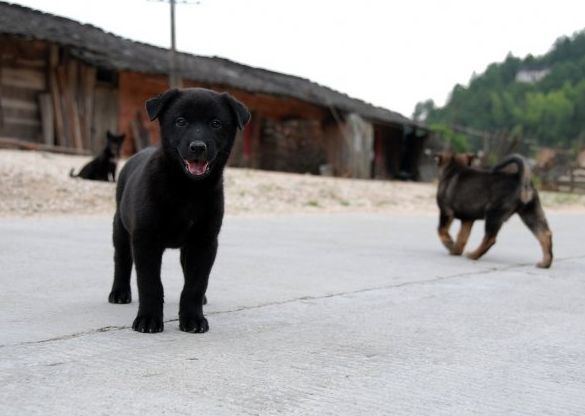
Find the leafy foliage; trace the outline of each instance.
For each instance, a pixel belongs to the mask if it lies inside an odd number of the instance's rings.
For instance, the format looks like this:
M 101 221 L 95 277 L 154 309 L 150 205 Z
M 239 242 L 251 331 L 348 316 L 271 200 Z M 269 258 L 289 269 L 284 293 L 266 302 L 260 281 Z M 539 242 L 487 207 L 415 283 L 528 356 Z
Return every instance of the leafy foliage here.
M 484 131 L 509 131 L 520 132 L 525 137 L 535 140 L 538 145 L 567 148 L 585 144 L 585 30 L 568 37 L 559 38 L 548 53 L 540 57 L 529 55 L 523 59 L 508 55 L 503 62 L 490 64 L 483 74 L 472 76 L 468 86 L 455 85 L 445 106 L 439 109 L 431 99 L 418 103 L 413 114 L 413 118 L 426 121 L 429 126 L 438 126 L 437 133 L 445 134 L 448 141 L 465 141 L 465 137 L 453 139 L 453 127 L 459 126 Z M 541 80 L 537 77 L 530 82 L 521 82 L 517 80 L 518 73 L 535 74 L 539 71 L 547 71 Z

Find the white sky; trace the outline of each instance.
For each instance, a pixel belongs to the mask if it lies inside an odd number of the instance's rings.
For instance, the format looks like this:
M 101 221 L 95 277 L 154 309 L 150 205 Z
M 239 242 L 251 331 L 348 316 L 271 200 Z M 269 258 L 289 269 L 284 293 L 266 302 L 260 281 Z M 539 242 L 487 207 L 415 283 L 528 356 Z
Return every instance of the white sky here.
M 430 98 L 442 105 L 455 83 L 466 84 L 474 71 L 480 74 L 490 62 L 503 60 L 508 52 L 523 57 L 529 53 L 536 55 L 544 54 L 560 35 L 569 35 L 585 27 L 585 0 L 531 0 L 408 0 L 402 1 L 362 0 L 200 0 L 200 5 L 190 0 L 191 4 L 178 4 L 177 9 L 177 45 L 179 50 L 196 54 L 223 57 L 246 64 L 304 77 L 366 101 L 410 116 L 417 102 Z M 11 0 L 17 3 L 94 25 L 127 38 L 165 47 L 170 45 L 168 4 L 150 0 Z

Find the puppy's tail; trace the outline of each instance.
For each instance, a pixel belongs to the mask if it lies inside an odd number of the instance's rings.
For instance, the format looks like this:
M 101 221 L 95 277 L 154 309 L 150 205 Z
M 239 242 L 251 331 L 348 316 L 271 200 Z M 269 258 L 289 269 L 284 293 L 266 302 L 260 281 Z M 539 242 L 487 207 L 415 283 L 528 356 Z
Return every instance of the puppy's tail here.
M 73 177 L 78 177 L 78 175 L 74 174 L 74 168 L 71 168 L 70 173 L 69 171 L 69 176 L 75 178 Z
M 520 200 L 525 204 L 531 201 L 534 196 L 534 188 L 532 182 L 532 176 L 530 168 L 524 157 L 518 154 L 514 154 L 507 157 L 492 169 L 492 172 L 501 172 L 511 174 L 515 174 L 520 176 Z

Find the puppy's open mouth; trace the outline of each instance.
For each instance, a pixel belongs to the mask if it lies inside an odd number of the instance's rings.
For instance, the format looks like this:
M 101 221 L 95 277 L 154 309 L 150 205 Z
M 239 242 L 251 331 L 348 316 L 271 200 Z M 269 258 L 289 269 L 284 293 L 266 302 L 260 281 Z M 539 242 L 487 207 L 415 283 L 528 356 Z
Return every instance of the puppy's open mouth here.
M 185 167 L 186 169 L 191 175 L 196 176 L 201 176 L 206 174 L 209 170 L 209 163 L 206 161 L 184 160 Z

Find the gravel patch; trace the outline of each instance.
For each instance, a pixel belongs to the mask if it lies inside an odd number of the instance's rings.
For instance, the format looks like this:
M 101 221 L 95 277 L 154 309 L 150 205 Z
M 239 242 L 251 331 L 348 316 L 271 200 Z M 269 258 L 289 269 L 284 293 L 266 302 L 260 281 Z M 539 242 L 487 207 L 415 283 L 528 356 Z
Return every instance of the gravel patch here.
M 225 175 L 226 211 L 227 215 L 250 215 L 372 212 L 394 214 L 436 214 L 435 194 L 436 184 L 346 179 L 232 168 L 228 168 Z M 41 152 L 6 150 L 0 150 L 0 217 L 22 216 L 95 215 L 113 214 L 115 208 L 114 199 L 115 184 L 91 181 L 69 177 L 69 171 L 74 167 L 76 172 L 91 158 Z M 554 210 L 585 211 L 585 196 L 553 193 L 543 193 L 542 198 L 547 209 Z

